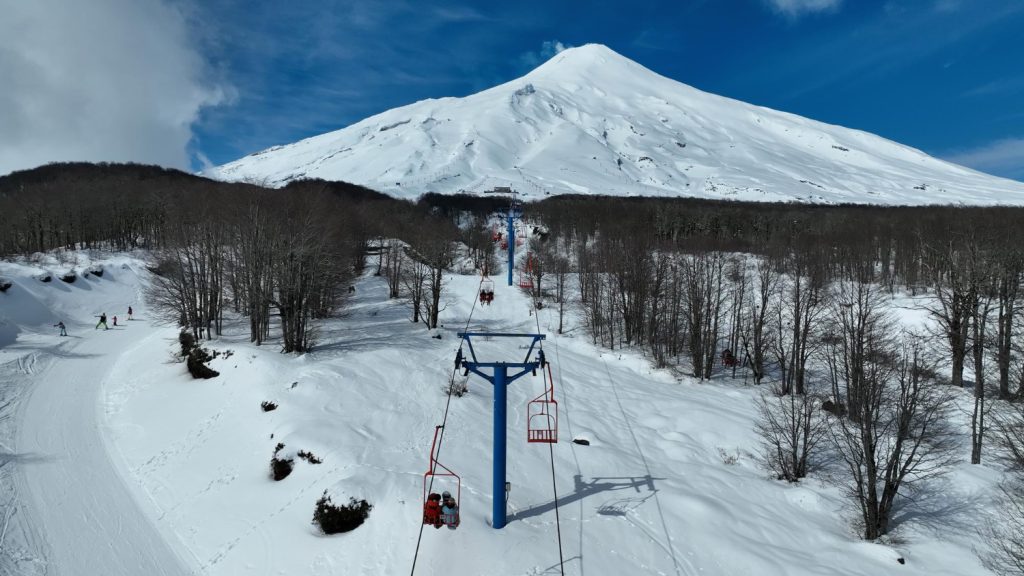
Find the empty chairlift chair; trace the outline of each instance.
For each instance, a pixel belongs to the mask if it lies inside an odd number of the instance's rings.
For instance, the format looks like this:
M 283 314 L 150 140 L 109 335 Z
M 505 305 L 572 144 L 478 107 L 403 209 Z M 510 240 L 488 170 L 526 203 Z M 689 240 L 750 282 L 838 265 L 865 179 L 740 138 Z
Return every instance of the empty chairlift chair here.
M 527 418 L 527 440 L 531 443 L 558 443 L 558 425 L 557 402 L 554 398 L 553 379 L 551 379 L 551 372 L 550 365 L 547 365 L 548 385 L 544 393 L 528 403 Z
M 532 289 L 534 286 L 532 277 L 533 267 L 532 254 L 528 252 L 525 264 L 519 271 L 519 287 L 525 289 Z

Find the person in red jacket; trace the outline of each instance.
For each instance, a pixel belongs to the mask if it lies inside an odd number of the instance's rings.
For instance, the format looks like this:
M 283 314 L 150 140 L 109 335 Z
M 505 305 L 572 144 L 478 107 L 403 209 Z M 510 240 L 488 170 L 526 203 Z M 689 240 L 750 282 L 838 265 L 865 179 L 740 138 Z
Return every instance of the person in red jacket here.
M 441 517 L 441 495 L 436 493 L 431 493 L 424 505 L 423 523 L 432 525 L 436 528 L 440 528 L 443 524 Z

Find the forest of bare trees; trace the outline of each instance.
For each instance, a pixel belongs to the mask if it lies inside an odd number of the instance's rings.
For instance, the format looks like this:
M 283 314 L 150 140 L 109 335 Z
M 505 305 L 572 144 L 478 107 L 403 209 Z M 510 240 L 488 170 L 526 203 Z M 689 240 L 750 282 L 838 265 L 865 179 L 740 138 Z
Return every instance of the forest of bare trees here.
M 402 202 L 350 184 L 300 180 L 278 191 L 253 185 L 222 183 L 158 167 L 131 165 L 56 164 L 0 178 L 0 255 L 71 249 L 148 250 L 152 256 L 154 278 L 148 296 L 160 317 L 185 329 L 196 339 L 217 338 L 225 328 L 225 312 L 245 318 L 250 340 L 258 345 L 274 339 L 284 352 L 304 352 L 316 345 L 317 320 L 334 314 L 347 287 L 362 270 L 368 250 L 375 242 L 391 286 L 391 298 L 410 297 L 416 303 L 414 320 L 422 319 L 433 328 L 442 307 L 443 273 L 449 267 L 460 231 L 444 218 L 430 214 L 428 207 Z M 423 276 L 418 284 L 411 278 L 420 269 Z
M 578 284 L 580 315 L 595 343 L 609 348 L 630 347 L 645 351 L 658 366 L 669 366 L 704 380 L 726 372 L 766 386 L 757 426 L 766 465 L 778 478 L 796 482 L 829 464 L 828 476 L 846 492 L 857 510 L 858 526 L 867 540 L 890 534 L 896 509 L 914 506 L 913 495 L 960 462 L 979 463 L 1020 453 L 1024 414 L 1024 317 L 1017 296 L 1021 288 L 1024 241 L 1018 236 L 1024 209 L 994 208 L 749 205 L 710 201 L 558 197 L 529 207 L 528 213 L 551 232 L 546 242 L 558 244 Z M 1004 491 L 1006 515 L 996 547 L 1005 573 L 1021 574 L 1024 479 L 1017 478 Z M 957 442 L 951 422 L 961 414 L 969 424 L 970 446 Z M 920 331 L 908 332 L 894 313 L 900 310 L 925 321 Z M 550 281 L 545 290 L 554 297 L 558 290 Z

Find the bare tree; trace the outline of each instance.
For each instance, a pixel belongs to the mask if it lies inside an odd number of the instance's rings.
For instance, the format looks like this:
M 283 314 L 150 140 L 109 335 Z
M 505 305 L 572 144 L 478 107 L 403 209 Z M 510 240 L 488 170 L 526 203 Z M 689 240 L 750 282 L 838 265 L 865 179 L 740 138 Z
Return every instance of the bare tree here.
M 847 301 L 850 309 L 835 321 L 844 327 L 841 332 L 844 343 L 835 349 L 842 357 L 835 364 L 847 367 L 842 373 L 849 407 L 849 417 L 832 416 L 828 434 L 848 473 L 840 481 L 859 508 L 864 538 L 871 541 L 889 532 L 894 504 L 898 496 L 912 490 L 917 483 L 945 472 L 955 446 L 946 420 L 950 400 L 949 389 L 940 385 L 931 363 L 926 360 L 918 337 L 909 334 L 897 339 L 889 335 L 894 328 L 880 308 L 878 298 L 867 296 Z M 849 380 L 855 373 L 860 382 Z
M 780 479 L 795 483 L 809 474 L 819 462 L 821 443 L 825 438 L 825 425 L 826 421 L 818 407 L 818 402 L 809 394 L 800 395 L 790 394 L 781 397 L 765 394 L 760 398 L 758 406 L 760 418 L 755 428 L 761 440 L 763 456 L 767 466 Z
M 768 352 L 772 345 L 771 330 L 767 330 L 770 310 L 777 296 L 780 279 L 778 264 L 767 259 L 759 259 L 756 263 L 756 290 L 749 291 L 750 299 L 747 304 L 748 318 L 746 323 L 750 331 L 750 337 L 744 339 L 745 350 L 751 361 L 751 368 L 755 384 L 760 384 L 766 369 L 765 361 Z
M 704 379 L 710 378 L 715 364 L 722 310 L 726 297 L 723 282 L 725 259 L 720 252 L 704 252 L 683 256 L 680 264 L 685 290 L 684 296 L 687 311 L 688 347 L 693 367 L 694 376 Z
M 1011 366 L 1014 360 L 1013 342 L 1015 322 L 1020 313 L 1019 297 L 1021 284 L 1024 280 L 1024 255 L 1020 250 L 1010 248 L 1001 250 L 997 258 L 996 274 L 997 292 L 997 315 L 995 357 L 999 373 L 999 380 L 998 384 L 999 398 L 1005 400 L 1011 397 L 1009 382 Z
M 925 308 L 936 321 L 938 331 L 946 341 L 951 358 L 951 384 L 959 389 L 963 384 L 963 372 L 967 350 L 969 331 L 969 320 L 974 299 L 974 288 L 969 254 L 951 243 L 941 248 L 930 247 L 929 270 L 932 282 L 935 287 L 935 302 Z
M 411 319 L 412 323 L 418 323 L 421 319 L 427 287 L 427 281 L 430 274 L 430 268 L 427 263 L 412 256 L 408 263 L 402 267 L 403 272 L 400 278 L 401 284 L 404 289 L 403 294 L 411 309 L 412 315 Z M 399 259 L 405 256 L 399 255 L 392 258 Z
M 807 363 L 813 353 L 816 340 L 813 333 L 826 309 L 828 292 L 828 287 L 821 264 L 806 254 L 794 254 L 786 259 L 788 275 L 780 279 L 781 289 L 775 312 L 775 326 L 774 351 L 780 371 L 779 394 L 784 395 L 792 392 L 804 394 Z
M 981 533 L 993 544 L 994 553 L 985 557 L 986 565 L 995 572 L 1006 575 L 1024 576 L 1024 403 L 1016 402 L 1001 402 L 992 415 L 994 439 L 999 452 L 1007 463 L 1010 473 L 1002 486 L 1003 499 L 995 517 Z

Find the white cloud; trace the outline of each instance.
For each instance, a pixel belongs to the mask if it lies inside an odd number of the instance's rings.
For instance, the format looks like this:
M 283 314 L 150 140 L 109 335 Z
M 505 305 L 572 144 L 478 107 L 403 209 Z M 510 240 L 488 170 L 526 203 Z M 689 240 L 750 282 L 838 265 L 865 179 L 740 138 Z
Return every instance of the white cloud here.
M 1024 179 L 1024 138 L 1006 138 L 973 149 L 950 153 L 943 156 L 945 160 L 984 172 L 1015 179 Z
M 574 46 L 555 40 L 543 41 L 540 50 L 524 53 L 519 56 L 519 62 L 524 68 L 531 69 L 536 67 L 550 59 L 557 54 Z
M 770 5 L 777 11 L 791 17 L 797 17 L 808 13 L 828 11 L 837 9 L 843 0 L 767 0 Z
M 549 59 L 555 55 L 571 47 L 572 46 L 566 45 L 559 41 L 545 41 L 542 46 L 540 53 L 541 57 L 545 59 Z
M 188 147 L 192 137 L 192 127 L 203 107 L 224 102 L 226 91 L 209 80 L 204 61 L 191 45 L 185 16 L 161 0 L 37 0 L 5 2 L 0 26 L 0 174 L 53 161 L 133 161 L 188 168 L 190 162 Z

